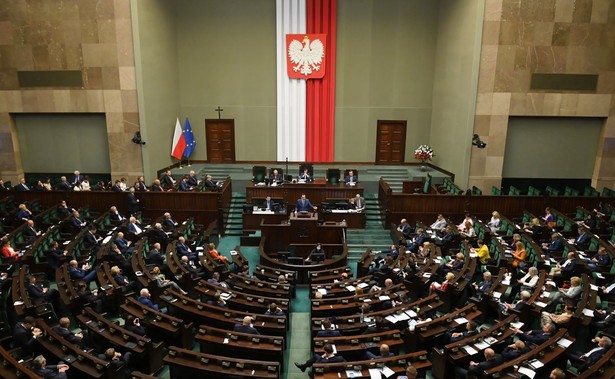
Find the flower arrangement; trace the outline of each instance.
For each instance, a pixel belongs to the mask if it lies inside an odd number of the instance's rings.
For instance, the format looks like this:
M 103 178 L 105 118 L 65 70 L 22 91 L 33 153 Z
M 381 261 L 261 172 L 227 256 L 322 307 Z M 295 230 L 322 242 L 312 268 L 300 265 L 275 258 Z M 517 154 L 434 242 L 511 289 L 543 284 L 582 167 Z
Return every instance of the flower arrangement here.
M 415 151 L 414 155 L 415 159 L 420 160 L 422 164 L 423 163 L 428 160 L 432 160 L 432 159 L 434 155 L 432 148 L 427 145 L 420 145 Z

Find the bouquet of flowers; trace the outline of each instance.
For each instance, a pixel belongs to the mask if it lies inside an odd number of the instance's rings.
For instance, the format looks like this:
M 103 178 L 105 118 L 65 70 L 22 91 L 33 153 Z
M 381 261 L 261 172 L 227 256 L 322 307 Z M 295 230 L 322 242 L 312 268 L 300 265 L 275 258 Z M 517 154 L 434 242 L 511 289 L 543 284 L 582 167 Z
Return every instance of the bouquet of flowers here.
M 420 145 L 415 151 L 414 155 L 415 159 L 419 160 L 423 163 L 428 160 L 432 159 L 434 155 L 433 150 L 427 145 Z

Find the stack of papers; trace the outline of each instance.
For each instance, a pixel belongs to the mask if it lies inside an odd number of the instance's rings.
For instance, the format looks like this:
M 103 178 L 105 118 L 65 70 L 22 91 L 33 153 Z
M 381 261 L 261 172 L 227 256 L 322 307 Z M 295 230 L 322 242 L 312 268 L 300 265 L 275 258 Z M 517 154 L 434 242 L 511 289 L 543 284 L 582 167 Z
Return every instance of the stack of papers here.
M 475 344 L 474 343 L 474 347 L 478 348 L 479 350 L 483 350 L 490 346 L 489 344 L 483 341 Z
M 382 295 L 378 297 L 379 299 L 379 300 L 383 301 L 390 300 L 390 297 L 387 295 Z
M 572 343 L 573 342 L 565 338 L 560 338 L 557 342 L 557 344 L 561 347 L 565 348 L 569 347 Z
M 528 368 L 523 367 L 519 367 L 518 372 L 532 379 L 534 378 L 536 374 L 535 371 L 532 370 Z
M 547 305 L 546 303 L 539 301 L 534 301 L 534 304 L 542 308 L 546 307 Z
M 584 316 L 594 317 L 594 311 L 590 309 L 584 308 L 582 312 Z
M 458 324 L 464 324 L 468 322 L 468 320 L 464 317 L 460 317 L 453 320 Z
M 479 352 L 470 346 L 468 345 L 462 347 L 469 355 L 473 355 L 478 353 Z
M 531 361 L 530 360 L 529 364 L 532 368 L 537 369 L 544 366 L 544 365 L 540 360 L 536 359 L 535 359 Z

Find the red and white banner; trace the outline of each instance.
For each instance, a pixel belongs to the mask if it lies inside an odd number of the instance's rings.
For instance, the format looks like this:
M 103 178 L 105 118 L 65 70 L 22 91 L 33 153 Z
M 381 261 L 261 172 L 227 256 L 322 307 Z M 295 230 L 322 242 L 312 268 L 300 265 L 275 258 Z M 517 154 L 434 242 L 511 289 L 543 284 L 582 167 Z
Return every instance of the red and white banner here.
M 289 78 L 302 79 L 319 79 L 324 77 L 327 59 L 326 52 L 326 34 L 286 34 L 287 70 Z

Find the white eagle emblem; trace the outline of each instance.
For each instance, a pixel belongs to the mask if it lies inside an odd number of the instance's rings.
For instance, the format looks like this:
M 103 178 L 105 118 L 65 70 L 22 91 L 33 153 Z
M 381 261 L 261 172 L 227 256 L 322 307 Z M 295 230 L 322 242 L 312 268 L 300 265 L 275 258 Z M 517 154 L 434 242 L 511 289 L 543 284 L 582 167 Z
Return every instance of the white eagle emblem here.
M 292 66 L 293 71 L 297 72 L 297 71 L 306 76 L 310 75 L 313 71 L 319 71 L 324 55 L 324 46 L 320 39 L 316 39 L 310 43 L 309 37 L 305 36 L 303 40 L 303 44 L 297 40 L 293 40 L 289 45 L 288 52 L 290 61 L 297 66 Z

